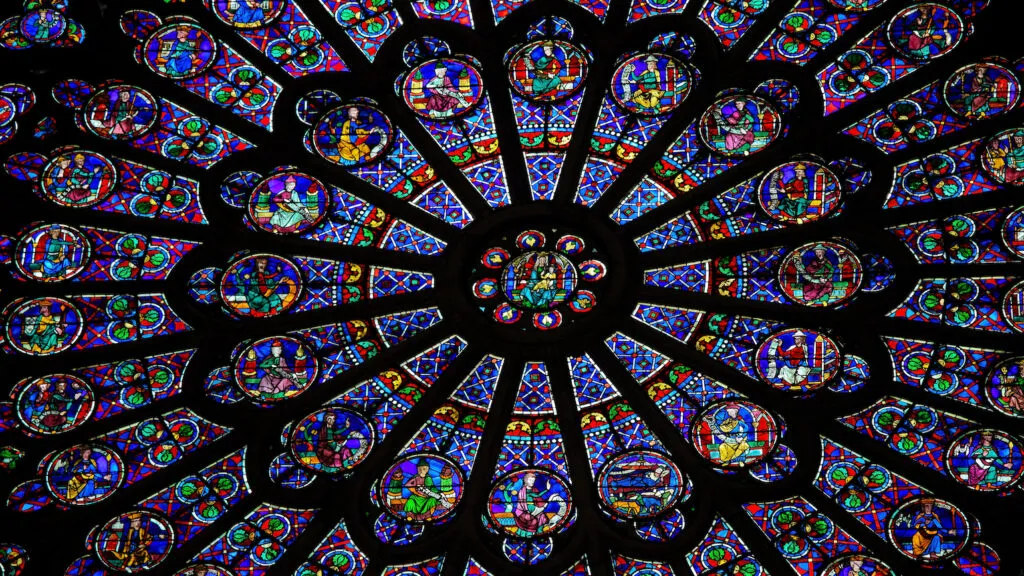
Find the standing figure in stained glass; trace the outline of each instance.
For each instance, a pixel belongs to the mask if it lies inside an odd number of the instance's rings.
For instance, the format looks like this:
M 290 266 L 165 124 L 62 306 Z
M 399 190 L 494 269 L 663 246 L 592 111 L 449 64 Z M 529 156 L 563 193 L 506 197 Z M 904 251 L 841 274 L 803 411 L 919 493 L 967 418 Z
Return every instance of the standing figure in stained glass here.
M 58 227 L 53 227 L 45 235 L 40 237 L 33 248 L 33 253 L 38 259 L 30 265 L 33 277 L 61 279 L 71 270 L 80 268 L 81 262 L 76 256 L 83 247 L 76 236 L 68 234 L 62 234 L 62 229 Z
M 468 79 L 468 72 L 463 68 L 459 77 L 454 83 L 449 76 L 449 70 L 448 66 L 451 61 L 438 61 L 434 68 L 434 75 L 424 86 L 427 97 L 424 107 L 431 117 L 440 119 L 452 117 L 458 109 L 466 109 L 472 105 L 467 96 L 472 97 L 472 91 L 468 85 L 464 87 L 462 82 L 463 78 Z M 469 91 L 468 95 L 463 93 Z
M 925 499 L 921 501 L 921 509 L 913 519 L 912 526 L 916 531 L 912 537 L 913 555 L 921 559 L 939 558 L 943 555 L 942 538 L 943 532 L 955 536 L 956 530 L 947 530 L 943 525 L 939 515 L 934 512 L 934 504 L 932 500 Z
M 100 560 L 105 566 L 115 572 L 124 573 L 148 572 L 163 561 L 173 548 L 174 532 L 169 521 L 156 513 L 146 510 L 136 510 L 117 516 L 91 537 L 90 541 Z
M 268 258 L 257 258 L 255 262 L 256 268 L 252 275 L 246 277 L 246 288 L 245 295 L 251 314 L 258 317 L 272 315 L 284 309 L 283 301 L 278 292 L 279 287 L 286 278 L 281 278 L 281 271 L 271 271 L 267 270 Z
M 55 32 L 60 30 L 65 25 L 59 13 L 53 10 L 47 9 L 42 9 L 35 12 L 34 33 L 34 40 L 38 42 L 49 42 L 55 38 Z
M 373 124 L 372 119 L 361 117 L 359 107 L 352 106 L 348 110 L 348 118 L 342 123 L 337 145 L 338 153 L 340 157 L 348 163 L 355 164 L 377 157 L 388 138 L 386 127 Z M 373 135 L 377 137 L 378 144 L 370 146 Z
M 100 172 L 102 168 L 97 166 L 90 170 L 85 166 L 85 156 L 79 153 L 73 156 L 74 165 L 71 169 L 68 181 L 68 188 L 67 197 L 74 202 L 79 202 L 94 195 L 96 187 L 96 177 Z
M 726 464 L 737 459 L 742 460 L 750 447 L 748 441 L 749 426 L 740 415 L 740 406 L 735 404 L 725 405 L 724 416 L 720 411 L 715 420 L 714 434 L 718 440 L 719 462 Z

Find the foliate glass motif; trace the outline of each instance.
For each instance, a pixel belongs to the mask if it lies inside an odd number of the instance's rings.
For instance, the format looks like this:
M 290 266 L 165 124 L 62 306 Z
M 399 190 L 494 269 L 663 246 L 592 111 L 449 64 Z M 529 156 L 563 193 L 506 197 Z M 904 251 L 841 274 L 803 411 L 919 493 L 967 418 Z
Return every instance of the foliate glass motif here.
M 0 9 L 0 49 L 12 74 L 0 84 L 0 156 L 9 214 L 0 230 L 0 349 L 7 388 L 0 390 L 0 575 L 94 576 L 153 573 L 180 576 L 485 576 L 528 572 L 566 576 L 888 576 L 922 572 L 990 576 L 1022 571 L 1015 515 L 1024 487 L 1024 202 L 1023 51 L 1001 39 L 1019 36 L 1012 8 L 985 0 L 241 0 L 90 3 L 84 0 L 20 0 Z

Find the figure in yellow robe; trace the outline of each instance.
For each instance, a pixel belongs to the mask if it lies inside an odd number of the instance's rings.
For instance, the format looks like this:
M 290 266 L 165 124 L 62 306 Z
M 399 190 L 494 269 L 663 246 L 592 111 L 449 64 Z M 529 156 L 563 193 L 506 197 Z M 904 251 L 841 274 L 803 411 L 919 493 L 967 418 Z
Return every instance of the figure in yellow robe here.
M 337 146 L 339 156 L 345 161 L 354 164 L 362 162 L 371 155 L 373 148 L 369 145 L 370 136 L 381 133 L 379 129 L 366 129 L 360 126 L 359 110 L 356 106 L 348 109 L 348 119 L 342 125 Z
M 727 416 L 718 422 L 716 434 L 719 438 L 718 452 L 720 461 L 724 464 L 742 458 L 750 448 L 747 438 L 749 427 L 739 416 L 739 407 L 730 405 L 725 408 Z

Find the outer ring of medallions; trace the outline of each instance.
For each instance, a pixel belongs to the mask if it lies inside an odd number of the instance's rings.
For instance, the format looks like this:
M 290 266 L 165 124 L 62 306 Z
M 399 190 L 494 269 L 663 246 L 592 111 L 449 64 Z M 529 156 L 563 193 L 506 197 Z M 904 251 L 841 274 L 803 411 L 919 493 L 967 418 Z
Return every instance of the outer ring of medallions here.
M 459 334 L 464 337 L 479 336 L 492 350 L 503 345 L 519 351 L 540 353 L 549 349 L 552 344 L 564 343 L 566 353 L 582 350 L 609 335 L 614 327 L 630 314 L 635 306 L 637 286 L 642 278 L 639 263 L 639 253 L 632 240 L 624 235 L 606 215 L 580 206 L 539 202 L 503 208 L 481 216 L 463 230 L 444 253 L 444 264 L 438 275 L 435 291 L 444 319 L 453 320 Z M 479 264 L 483 252 L 505 235 L 514 236 L 525 230 L 536 229 L 549 235 L 548 241 L 555 242 L 547 230 L 556 228 L 581 236 L 588 249 L 595 248 L 607 267 L 600 296 L 593 312 L 579 315 L 567 309 L 563 314 L 575 317 L 573 322 L 548 331 L 541 331 L 534 328 L 522 329 L 524 319 L 514 327 L 501 325 L 479 309 L 479 300 L 473 299 L 470 278 L 472 269 Z

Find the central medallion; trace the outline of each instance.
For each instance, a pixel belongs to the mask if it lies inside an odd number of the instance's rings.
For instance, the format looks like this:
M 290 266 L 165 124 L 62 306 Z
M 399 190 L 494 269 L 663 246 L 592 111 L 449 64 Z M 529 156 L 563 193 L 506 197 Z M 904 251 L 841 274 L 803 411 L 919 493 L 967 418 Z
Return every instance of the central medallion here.
M 605 276 L 606 268 L 602 261 L 596 258 L 596 251 L 588 248 L 582 237 L 553 230 L 550 236 L 538 230 L 527 230 L 518 234 L 513 241 L 508 237 L 501 238 L 484 251 L 480 259 L 481 269 L 472 285 L 473 295 L 481 310 L 489 314 L 495 322 L 506 325 L 517 325 L 525 329 L 551 330 L 562 325 L 576 316 L 590 312 L 597 305 L 597 296 L 594 290 Z M 591 284 L 590 289 L 581 289 L 580 283 Z
M 558 252 L 542 251 L 531 251 L 514 258 L 505 268 L 502 274 L 502 288 L 504 295 L 512 305 L 524 310 L 537 311 L 552 309 L 567 301 L 569 297 L 575 290 L 577 283 L 577 272 L 574 264 L 567 258 Z

